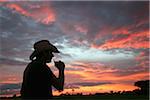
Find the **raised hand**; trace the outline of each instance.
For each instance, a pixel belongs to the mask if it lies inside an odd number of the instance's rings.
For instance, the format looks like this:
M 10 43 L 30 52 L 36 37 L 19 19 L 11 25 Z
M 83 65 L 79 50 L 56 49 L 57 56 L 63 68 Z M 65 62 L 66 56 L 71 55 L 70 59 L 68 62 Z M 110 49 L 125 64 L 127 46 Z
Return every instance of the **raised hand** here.
M 57 61 L 59 62 L 54 61 L 55 65 L 58 69 L 63 71 L 65 67 L 65 64 L 61 61 Z

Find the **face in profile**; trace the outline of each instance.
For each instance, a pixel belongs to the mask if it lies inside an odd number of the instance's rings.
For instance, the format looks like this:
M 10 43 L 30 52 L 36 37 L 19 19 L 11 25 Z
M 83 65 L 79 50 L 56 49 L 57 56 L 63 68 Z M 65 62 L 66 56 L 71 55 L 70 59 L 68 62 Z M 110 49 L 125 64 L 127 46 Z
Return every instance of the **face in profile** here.
M 51 62 L 51 61 L 54 56 L 52 52 L 48 51 L 47 51 L 45 56 L 46 60 L 47 63 Z

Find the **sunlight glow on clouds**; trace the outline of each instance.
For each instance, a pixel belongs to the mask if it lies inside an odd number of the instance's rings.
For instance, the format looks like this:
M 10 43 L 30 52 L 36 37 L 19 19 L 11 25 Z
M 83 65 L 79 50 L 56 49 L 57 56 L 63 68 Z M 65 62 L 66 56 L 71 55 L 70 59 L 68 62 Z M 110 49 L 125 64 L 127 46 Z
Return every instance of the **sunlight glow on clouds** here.
M 30 1 L 14 2 L 8 2 L 4 0 L 0 4 L 1 9 L 0 10 L 0 26 L 1 24 L 0 31 L 0 74 L 0 85 L 4 86 L 3 94 L 10 94 L 14 91 L 18 94 L 20 83 L 22 82 L 22 78 L 23 72 L 28 63 L 30 62 L 29 57 L 33 50 L 33 44 L 40 40 L 47 39 L 59 49 L 61 53 L 56 55 L 55 59 L 64 61 L 66 65 L 65 75 L 66 75 L 65 85 L 65 89 L 63 93 L 69 92 L 72 93 L 72 88 L 75 89 L 74 93 L 81 92 L 87 93 L 102 92 L 108 92 L 112 90 L 116 91 L 131 90 L 138 88 L 132 85 L 136 81 L 149 79 L 149 12 L 149 3 L 145 1 L 138 2 L 134 1 L 112 2 L 93 1 L 89 2 L 77 2 L 79 1 L 71 2 L 67 1 L 63 2 L 61 1 L 57 2 L 53 1 L 44 1 L 34 2 Z M 53 62 L 48 65 L 57 76 L 58 72 L 56 68 L 54 68 Z M 9 85 L 9 92 L 5 90 Z M 60 94 L 55 91 L 54 93 L 55 95 Z
M 120 40 L 111 40 L 107 42 L 103 45 L 98 48 L 106 49 L 105 48 L 107 49 L 116 48 L 133 48 L 137 49 L 142 48 L 149 48 L 149 42 L 148 41 L 143 39 L 143 38 L 147 38 L 148 40 L 149 31 L 143 31 L 145 32 L 132 33 L 126 38 L 124 38 Z
M 17 4 L 15 4 L 11 3 L 13 4 L 8 4 L 6 5 L 7 7 L 13 9 L 11 10 L 15 10 L 23 15 L 30 17 L 34 19 L 38 22 L 40 22 L 44 24 L 49 24 L 55 22 L 55 16 L 54 11 L 49 7 L 51 6 L 41 6 L 35 7 L 34 5 L 34 8 L 31 4 L 30 7 L 30 9 L 26 10 L 19 5 Z M 38 12 L 37 10 L 38 8 Z

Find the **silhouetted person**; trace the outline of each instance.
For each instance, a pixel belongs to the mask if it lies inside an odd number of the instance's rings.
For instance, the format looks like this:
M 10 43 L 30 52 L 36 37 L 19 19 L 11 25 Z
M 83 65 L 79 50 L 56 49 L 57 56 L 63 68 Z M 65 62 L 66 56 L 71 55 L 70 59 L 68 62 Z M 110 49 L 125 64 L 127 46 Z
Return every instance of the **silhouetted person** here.
M 33 62 L 29 63 L 24 72 L 23 79 L 23 81 L 21 91 L 21 97 L 24 99 L 47 99 L 52 97 L 52 87 L 50 86 L 54 86 L 57 90 L 61 91 L 63 90 L 64 82 L 64 71 L 65 65 L 63 62 L 59 61 L 60 62 L 55 62 L 55 66 L 58 68 L 59 72 L 59 76 L 58 78 L 54 75 L 50 69 L 46 64 L 47 63 L 51 62 L 52 57 L 54 57 L 53 53 L 59 53 L 58 49 L 46 40 L 42 40 L 35 43 L 34 46 L 35 51 L 31 54 L 30 59 Z M 35 58 L 37 59 L 34 59 Z

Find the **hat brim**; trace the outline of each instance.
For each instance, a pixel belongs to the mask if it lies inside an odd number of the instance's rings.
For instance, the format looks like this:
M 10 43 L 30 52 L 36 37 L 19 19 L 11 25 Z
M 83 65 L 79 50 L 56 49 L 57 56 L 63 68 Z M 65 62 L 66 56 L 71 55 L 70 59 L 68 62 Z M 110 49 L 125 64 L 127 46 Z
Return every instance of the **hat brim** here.
M 34 60 L 32 59 L 38 55 L 38 53 L 35 49 L 30 56 L 30 60 Z M 48 50 L 54 53 L 60 53 L 60 50 L 59 52 L 57 48 L 55 51 Z

